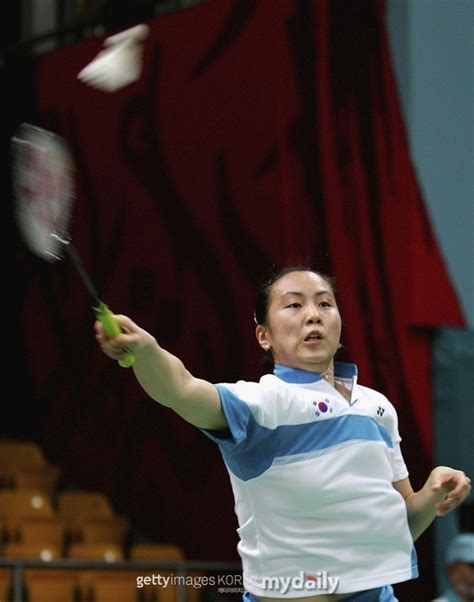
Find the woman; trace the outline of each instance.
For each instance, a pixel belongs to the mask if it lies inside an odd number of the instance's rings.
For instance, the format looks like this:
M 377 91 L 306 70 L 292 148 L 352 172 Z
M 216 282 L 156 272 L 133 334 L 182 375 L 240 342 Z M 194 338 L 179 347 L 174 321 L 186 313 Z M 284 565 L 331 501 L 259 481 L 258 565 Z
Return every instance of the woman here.
M 358 384 L 356 366 L 333 362 L 340 344 L 341 320 L 331 279 L 305 266 L 288 266 L 273 276 L 258 292 L 255 315 L 257 343 L 272 356 L 275 368 L 256 383 L 243 381 L 215 385 L 190 375 L 180 360 L 160 347 L 155 338 L 124 316 L 116 316 L 124 333 L 110 340 L 104 337 L 100 323 L 96 324 L 97 338 L 105 354 L 118 361 L 130 349 L 135 355 L 134 373 L 147 394 L 202 430 L 218 445 L 228 470 L 235 497 L 235 508 L 239 523 L 239 553 L 242 558 L 245 590 L 244 599 L 268 602 L 277 598 L 322 602 L 341 600 L 373 601 L 396 601 L 391 584 L 417 577 L 416 558 L 413 543 L 437 515 L 444 515 L 460 504 L 470 492 L 470 481 L 462 472 L 446 467 L 435 467 L 422 489 L 414 494 L 402 456 L 395 408 L 382 394 Z

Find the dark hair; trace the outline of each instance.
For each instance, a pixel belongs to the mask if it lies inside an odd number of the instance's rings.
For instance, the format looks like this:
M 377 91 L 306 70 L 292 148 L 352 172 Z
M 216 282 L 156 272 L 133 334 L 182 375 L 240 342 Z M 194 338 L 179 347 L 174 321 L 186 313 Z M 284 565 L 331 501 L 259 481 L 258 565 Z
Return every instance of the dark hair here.
M 300 271 L 306 271 L 314 273 L 326 281 L 331 287 L 332 291 L 336 294 L 336 282 L 334 278 L 321 273 L 309 266 L 301 264 L 296 264 L 292 265 L 289 265 L 273 270 L 268 278 L 261 285 L 256 296 L 254 318 L 255 322 L 259 325 L 264 325 L 266 321 L 271 289 L 275 282 L 288 273 Z

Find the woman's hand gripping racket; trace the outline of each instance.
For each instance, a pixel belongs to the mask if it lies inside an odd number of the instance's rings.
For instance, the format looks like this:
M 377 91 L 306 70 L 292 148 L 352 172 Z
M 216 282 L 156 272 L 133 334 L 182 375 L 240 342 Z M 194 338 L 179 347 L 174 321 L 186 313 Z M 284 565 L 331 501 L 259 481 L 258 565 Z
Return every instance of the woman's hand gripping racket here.
M 94 302 L 93 308 L 96 316 L 103 326 L 104 334 L 108 337 L 118 336 L 121 330 L 113 314 L 107 305 L 101 301 L 96 289 L 84 267 L 77 250 L 71 243 L 68 231 L 75 193 L 74 180 L 74 166 L 70 152 L 64 140 L 60 136 L 41 128 L 27 124 L 21 124 L 12 140 L 13 190 L 17 222 L 26 244 L 33 253 L 50 262 L 62 259 L 67 252 Z M 123 367 L 129 367 L 133 365 L 135 358 L 131 352 L 117 362 Z

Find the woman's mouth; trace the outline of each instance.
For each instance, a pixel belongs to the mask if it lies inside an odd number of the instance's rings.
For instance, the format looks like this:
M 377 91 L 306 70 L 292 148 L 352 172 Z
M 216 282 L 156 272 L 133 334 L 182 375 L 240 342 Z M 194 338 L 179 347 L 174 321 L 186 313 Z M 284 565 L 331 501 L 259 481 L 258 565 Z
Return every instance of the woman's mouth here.
M 317 344 L 323 340 L 323 339 L 322 335 L 318 332 L 314 332 L 305 337 L 304 342 L 305 344 L 309 345 L 313 345 Z

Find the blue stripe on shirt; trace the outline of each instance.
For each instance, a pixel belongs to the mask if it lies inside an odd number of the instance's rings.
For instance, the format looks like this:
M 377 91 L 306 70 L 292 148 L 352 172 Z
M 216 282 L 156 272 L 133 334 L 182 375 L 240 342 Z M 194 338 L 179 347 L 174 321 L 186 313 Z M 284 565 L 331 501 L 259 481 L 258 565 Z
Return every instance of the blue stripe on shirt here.
M 393 447 L 391 439 L 385 428 L 369 417 L 361 415 L 346 415 L 324 420 L 295 425 L 282 425 L 272 430 L 257 423 L 247 404 L 228 388 L 222 385 L 216 385 L 220 395 L 223 410 L 230 428 L 223 431 L 212 431 L 201 429 L 209 438 L 217 443 L 228 467 L 239 479 L 248 480 L 259 476 L 269 468 L 276 458 L 289 457 L 303 453 L 327 450 L 342 443 L 359 440 L 370 441 L 383 441 L 389 448 Z

